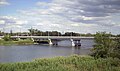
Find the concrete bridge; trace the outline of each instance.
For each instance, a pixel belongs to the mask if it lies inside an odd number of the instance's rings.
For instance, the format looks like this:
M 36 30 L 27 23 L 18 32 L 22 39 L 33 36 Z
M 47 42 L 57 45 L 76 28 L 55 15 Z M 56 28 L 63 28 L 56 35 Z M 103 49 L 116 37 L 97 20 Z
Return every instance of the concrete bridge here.
M 71 42 L 71 46 L 81 46 L 80 40 L 83 39 L 94 39 L 94 37 L 88 37 L 74 36 L 11 36 L 11 39 L 25 39 L 29 38 L 33 40 L 32 41 L 36 42 L 34 43 L 44 44 L 45 43 L 51 45 L 58 45 L 58 42 L 64 40 L 70 40 Z M 3 38 L 5 36 L 0 36 L 0 38 Z

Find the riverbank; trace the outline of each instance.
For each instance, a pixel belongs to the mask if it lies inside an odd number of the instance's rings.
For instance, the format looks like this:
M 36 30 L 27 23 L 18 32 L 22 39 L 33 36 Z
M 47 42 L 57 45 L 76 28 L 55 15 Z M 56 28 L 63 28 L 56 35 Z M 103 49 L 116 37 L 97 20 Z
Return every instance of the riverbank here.
M 88 56 L 84 56 L 74 55 L 73 56 L 65 57 L 59 57 L 51 58 L 37 59 L 31 62 L 27 62 L 15 63 L 0 63 L 0 71 L 120 71 L 120 62 L 119 64 L 120 60 L 118 59 L 114 59 L 110 58 L 104 59 L 99 58 L 101 59 L 96 59 L 96 60 L 92 57 Z
M 4 46 L 11 45 L 25 45 L 34 44 L 34 42 L 33 41 L 28 39 L 24 40 L 15 41 L 11 40 L 9 41 L 5 41 L 2 39 L 0 39 L 0 45 Z

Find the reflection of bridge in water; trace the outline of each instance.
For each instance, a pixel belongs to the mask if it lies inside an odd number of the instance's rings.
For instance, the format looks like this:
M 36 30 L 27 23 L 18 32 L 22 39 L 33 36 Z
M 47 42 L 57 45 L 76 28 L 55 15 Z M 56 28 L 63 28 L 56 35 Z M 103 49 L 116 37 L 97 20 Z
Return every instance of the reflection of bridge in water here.
M 81 46 L 80 40 L 83 39 L 94 39 L 94 37 L 88 37 L 74 36 L 11 36 L 12 39 L 25 39 L 29 38 L 33 40 L 35 43 L 44 44 L 54 45 L 58 45 L 58 42 L 64 40 L 70 40 L 71 41 L 71 45 L 74 46 Z M 0 36 L 1 39 L 3 36 Z

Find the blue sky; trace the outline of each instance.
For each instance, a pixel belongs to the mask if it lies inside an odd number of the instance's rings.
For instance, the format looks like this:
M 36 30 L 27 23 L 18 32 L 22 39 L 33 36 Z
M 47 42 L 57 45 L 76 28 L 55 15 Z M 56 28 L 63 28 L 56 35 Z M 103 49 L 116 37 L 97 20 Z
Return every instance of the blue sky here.
M 98 31 L 103 31 L 110 32 L 114 34 L 120 34 L 120 19 L 119 21 L 120 15 L 120 0 L 0 0 L 0 29 L 1 31 L 5 31 L 7 32 L 11 30 L 11 29 L 15 31 L 12 32 L 24 31 L 28 31 L 27 30 L 32 27 L 33 28 L 38 29 L 42 31 L 57 31 L 55 30 L 62 32 L 69 32 L 88 33 L 94 33 Z
M 17 10 L 23 9 L 27 9 L 31 8 L 35 6 L 35 3 L 39 2 L 37 1 L 44 2 L 50 2 L 52 0 L 7 0 L 6 2 L 10 3 L 10 5 L 8 6 L 4 6 L 0 7 L 0 10 L 2 10 L 0 13 L 0 15 L 9 15 L 17 13 Z M 4 1 L 5 0 L 3 0 L 3 1 Z

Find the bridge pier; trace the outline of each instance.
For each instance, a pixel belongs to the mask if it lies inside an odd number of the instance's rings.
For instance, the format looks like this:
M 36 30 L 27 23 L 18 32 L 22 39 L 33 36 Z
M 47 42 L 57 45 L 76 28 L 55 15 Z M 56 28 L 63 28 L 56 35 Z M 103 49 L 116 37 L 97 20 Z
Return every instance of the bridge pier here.
M 75 40 L 75 47 L 81 46 L 80 40 Z
M 70 39 L 73 47 L 75 46 L 74 40 L 72 39 Z
M 71 39 L 70 39 L 73 47 L 76 46 L 74 47 L 81 46 L 80 39 L 79 40 Z
M 49 43 L 49 45 L 53 45 L 52 41 L 50 40 L 52 39 L 48 39 Z
M 57 46 L 58 45 L 58 41 L 59 40 L 55 39 L 53 41 L 52 39 L 53 46 Z
M 34 38 L 31 37 L 30 39 L 34 42 Z

